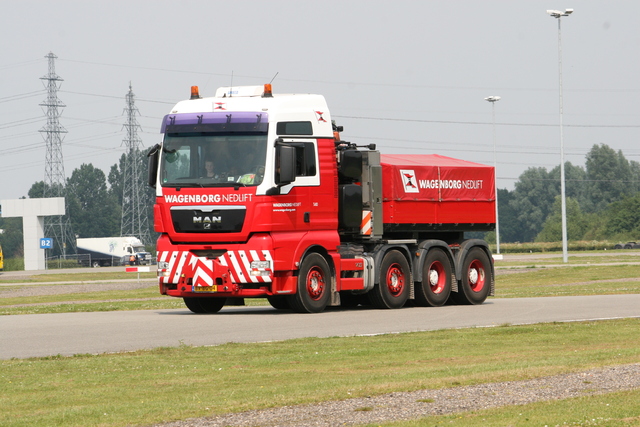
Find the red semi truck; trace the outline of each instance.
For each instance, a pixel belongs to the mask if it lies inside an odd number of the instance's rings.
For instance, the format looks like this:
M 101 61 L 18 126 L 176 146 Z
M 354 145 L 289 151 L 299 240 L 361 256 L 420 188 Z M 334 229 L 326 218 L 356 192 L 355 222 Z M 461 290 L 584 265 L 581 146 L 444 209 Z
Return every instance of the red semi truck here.
M 156 243 L 160 294 L 183 298 L 187 308 L 196 313 L 216 313 L 226 304 L 237 304 L 245 298 L 266 297 L 273 307 L 301 312 L 322 312 L 327 306 L 369 304 L 379 308 L 401 308 L 410 300 L 418 306 L 440 306 L 449 301 L 464 304 L 482 304 L 494 291 L 494 269 L 490 249 L 484 240 L 464 238 L 464 231 L 493 231 L 495 224 L 495 201 L 494 168 L 484 165 L 436 155 L 385 155 L 376 150 L 374 145 L 360 146 L 340 139 L 341 128 L 334 125 L 324 98 L 316 94 L 272 94 L 271 85 L 256 87 L 227 87 L 218 89 L 214 97 L 202 98 L 194 85 L 190 99 L 178 103 L 162 121 L 163 141 L 149 151 L 149 184 L 155 187 L 154 228 L 161 235 Z

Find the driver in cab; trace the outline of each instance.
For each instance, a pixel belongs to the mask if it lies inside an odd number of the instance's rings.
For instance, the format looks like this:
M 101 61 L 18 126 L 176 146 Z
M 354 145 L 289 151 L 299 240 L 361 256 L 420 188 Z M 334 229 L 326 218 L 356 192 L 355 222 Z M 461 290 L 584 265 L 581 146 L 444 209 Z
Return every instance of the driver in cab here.
M 214 182 L 218 182 L 222 181 L 222 176 L 215 171 L 214 162 L 211 160 L 205 160 L 204 169 L 205 169 L 203 177 L 211 180 Z

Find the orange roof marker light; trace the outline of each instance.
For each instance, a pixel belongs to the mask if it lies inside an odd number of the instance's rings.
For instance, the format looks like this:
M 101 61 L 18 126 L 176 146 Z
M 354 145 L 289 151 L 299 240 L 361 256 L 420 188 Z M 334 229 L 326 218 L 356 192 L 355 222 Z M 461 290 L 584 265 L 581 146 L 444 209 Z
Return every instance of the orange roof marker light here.
M 190 99 L 199 99 L 201 98 L 199 94 L 199 87 L 197 86 L 191 86 L 191 95 Z
M 273 97 L 272 90 L 272 85 L 270 84 L 264 84 L 264 91 L 262 97 Z

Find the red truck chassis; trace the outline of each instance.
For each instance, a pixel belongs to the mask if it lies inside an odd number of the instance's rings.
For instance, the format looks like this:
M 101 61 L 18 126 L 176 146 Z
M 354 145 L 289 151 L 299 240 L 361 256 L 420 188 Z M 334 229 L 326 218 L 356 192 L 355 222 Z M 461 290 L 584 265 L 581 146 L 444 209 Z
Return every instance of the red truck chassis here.
M 495 220 L 495 181 L 492 167 L 436 155 L 381 155 L 374 145 L 358 146 L 340 139 L 339 128 L 332 124 L 324 98 L 317 95 L 273 95 L 268 88 L 220 88 L 214 98 L 200 98 L 198 94 L 178 104 L 162 123 L 163 142 L 150 150 L 150 184 L 156 188 L 155 230 L 161 233 L 157 243 L 160 294 L 183 298 L 187 308 L 196 313 L 216 313 L 226 304 L 238 304 L 245 298 L 266 297 L 274 308 L 318 313 L 328 306 L 370 304 L 379 308 L 401 308 L 409 301 L 420 306 L 439 306 L 449 302 L 478 305 L 494 292 L 494 271 L 490 248 L 482 239 L 465 239 L 464 232 L 494 230 Z

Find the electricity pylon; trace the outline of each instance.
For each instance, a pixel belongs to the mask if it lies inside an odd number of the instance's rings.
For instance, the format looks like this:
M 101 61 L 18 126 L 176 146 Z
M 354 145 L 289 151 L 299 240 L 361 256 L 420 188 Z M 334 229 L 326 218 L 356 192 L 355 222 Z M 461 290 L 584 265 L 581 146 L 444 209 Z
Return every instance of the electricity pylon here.
M 123 183 L 121 236 L 135 236 L 141 239 L 144 244 L 150 244 L 151 240 L 148 223 L 147 208 L 144 202 L 144 190 L 143 186 L 146 181 L 143 176 L 144 169 L 142 164 L 143 158 L 141 151 L 142 143 L 137 131 L 141 128 L 135 117 L 139 112 L 135 105 L 135 97 L 130 83 L 128 92 L 126 96 L 126 105 L 124 113 L 128 119 L 123 126 L 126 130 L 126 139 L 122 140 L 126 150 L 123 174 Z
M 47 120 L 46 124 L 40 131 L 45 139 L 46 149 L 44 191 L 42 197 L 64 197 L 66 183 L 62 150 L 62 141 L 67 131 L 59 122 L 62 110 L 66 105 L 57 97 L 57 92 L 63 79 L 58 76 L 55 71 L 55 59 L 58 57 L 51 52 L 44 57 L 48 59 L 48 74 L 40 78 L 47 90 L 47 99 L 39 105 L 46 108 L 45 112 Z M 45 216 L 45 237 L 52 237 L 61 254 L 66 257 L 67 242 L 75 250 L 75 240 L 68 216 L 68 210 L 64 209 L 67 213 L 65 216 Z

